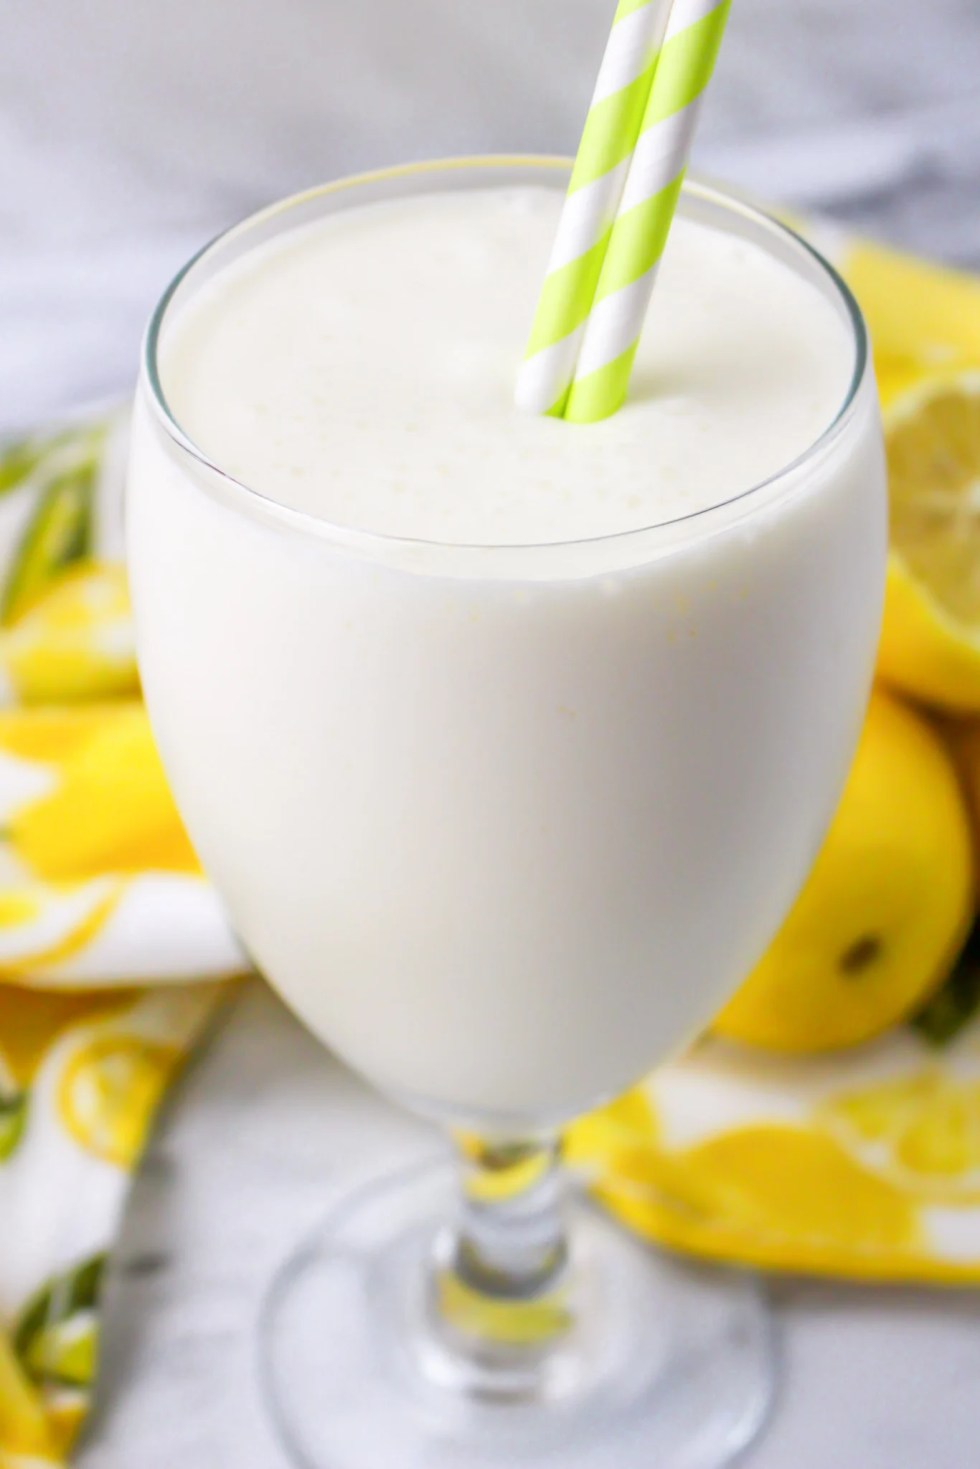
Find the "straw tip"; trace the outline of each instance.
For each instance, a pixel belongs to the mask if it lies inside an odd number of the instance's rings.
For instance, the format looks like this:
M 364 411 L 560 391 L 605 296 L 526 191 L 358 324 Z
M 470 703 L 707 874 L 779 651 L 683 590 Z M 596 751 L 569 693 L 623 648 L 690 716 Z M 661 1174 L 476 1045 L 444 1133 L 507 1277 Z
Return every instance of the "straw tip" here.
M 557 409 L 560 416 L 560 408 L 564 401 L 564 391 L 556 404 L 553 383 L 546 381 L 534 359 L 528 359 L 522 365 L 518 372 L 515 385 L 514 398 L 515 405 L 520 411 L 537 416 L 555 415 Z

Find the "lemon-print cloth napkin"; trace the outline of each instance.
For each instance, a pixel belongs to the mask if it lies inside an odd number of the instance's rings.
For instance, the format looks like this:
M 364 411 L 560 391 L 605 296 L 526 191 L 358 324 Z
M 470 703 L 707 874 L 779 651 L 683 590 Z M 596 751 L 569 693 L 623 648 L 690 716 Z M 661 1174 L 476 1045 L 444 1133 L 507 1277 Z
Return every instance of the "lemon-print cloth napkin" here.
M 121 545 L 121 486 L 126 424 L 120 417 L 6 445 L 0 456 L 0 1226 L 0 1469 L 61 1463 L 85 1413 L 97 1359 L 97 1303 L 103 1262 L 118 1225 L 128 1180 L 160 1093 L 217 1004 L 222 980 L 245 967 L 215 894 L 202 876 L 175 814 L 139 696 Z
M 121 495 L 127 422 L 119 415 L 8 444 L 0 450 L 0 1177 L 0 1469 L 35 1469 L 64 1461 L 85 1412 L 97 1359 L 99 1285 L 130 1177 L 160 1095 L 244 962 L 214 893 L 202 877 L 173 807 L 139 696 L 121 543 Z M 571 1129 L 568 1151 L 604 1200 L 634 1227 L 660 1242 L 716 1258 L 859 1277 L 980 1281 L 980 1022 L 903 1029 L 869 1045 L 825 1059 L 785 1061 L 709 1038 L 625 1099 Z M 829 243 L 866 307 L 885 398 L 927 375 L 980 366 L 980 286 L 889 253 L 834 240 Z M 969 954 L 942 1013 L 959 1018 L 975 988 Z M 957 1032 L 944 1047 L 934 1041 L 943 1029 Z

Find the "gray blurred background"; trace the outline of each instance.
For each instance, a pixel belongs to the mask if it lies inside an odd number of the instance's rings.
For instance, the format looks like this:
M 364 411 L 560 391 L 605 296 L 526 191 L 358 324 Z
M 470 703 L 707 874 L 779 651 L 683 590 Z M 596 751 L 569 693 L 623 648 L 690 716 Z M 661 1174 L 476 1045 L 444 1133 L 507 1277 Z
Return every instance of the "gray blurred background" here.
M 344 172 L 402 160 L 469 151 L 573 151 L 614 0 L 134 0 L 7 0 L 0 8 L 0 427 L 29 421 L 73 403 L 120 392 L 132 381 L 141 325 L 166 279 L 189 252 L 219 228 L 276 196 Z M 694 161 L 701 169 L 767 197 L 823 210 L 844 223 L 962 264 L 980 263 L 980 0 L 736 0 L 715 82 L 709 95 Z

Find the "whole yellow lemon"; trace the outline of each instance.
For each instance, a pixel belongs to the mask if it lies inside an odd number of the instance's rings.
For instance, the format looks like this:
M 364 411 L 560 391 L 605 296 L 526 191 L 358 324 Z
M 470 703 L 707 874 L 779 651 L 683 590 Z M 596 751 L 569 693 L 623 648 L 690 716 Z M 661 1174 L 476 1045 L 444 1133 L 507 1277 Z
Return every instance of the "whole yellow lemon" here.
M 905 1016 L 944 978 L 965 937 L 973 914 L 973 863 L 969 820 L 952 759 L 938 734 L 924 718 L 883 691 L 874 692 L 848 781 L 821 851 L 796 902 L 766 954 L 715 1021 L 716 1032 L 739 1041 L 784 1052 L 819 1051 L 863 1042 Z

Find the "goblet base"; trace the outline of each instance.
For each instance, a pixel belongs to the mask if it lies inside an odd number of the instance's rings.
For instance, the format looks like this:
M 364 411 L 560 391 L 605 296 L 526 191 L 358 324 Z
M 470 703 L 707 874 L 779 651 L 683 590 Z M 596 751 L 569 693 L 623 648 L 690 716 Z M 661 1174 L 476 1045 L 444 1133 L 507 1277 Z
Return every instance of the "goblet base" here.
M 267 1295 L 260 1336 L 261 1382 L 284 1449 L 300 1469 L 571 1469 L 720 1469 L 747 1445 L 765 1421 L 774 1383 L 768 1318 L 757 1281 L 740 1272 L 696 1265 L 643 1245 L 582 1198 L 569 1204 L 568 1328 L 542 1343 L 531 1328 L 525 1340 L 495 1340 L 493 1326 L 479 1341 L 447 1329 L 433 1300 L 441 1233 L 458 1203 L 458 1176 L 448 1164 L 416 1167 L 363 1188 L 340 1207 L 288 1258 Z

